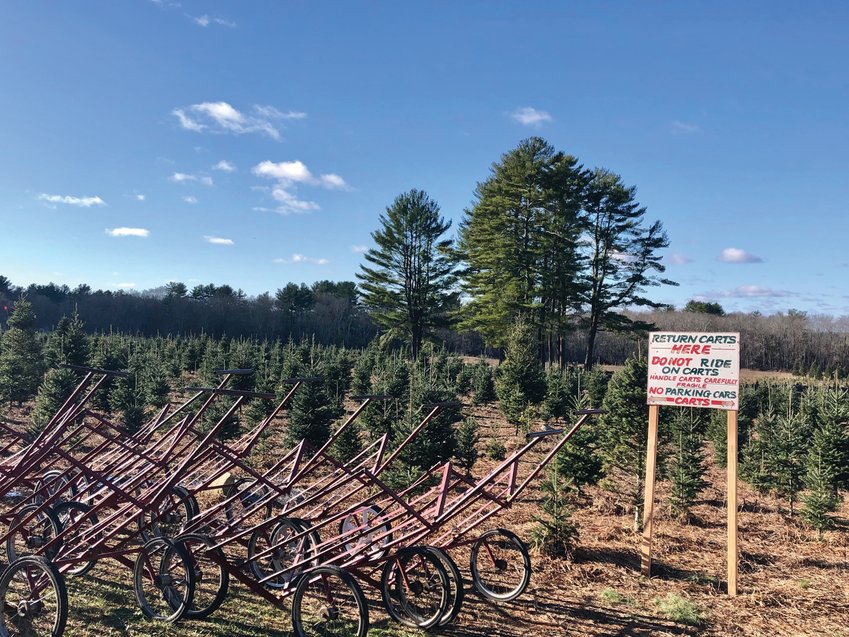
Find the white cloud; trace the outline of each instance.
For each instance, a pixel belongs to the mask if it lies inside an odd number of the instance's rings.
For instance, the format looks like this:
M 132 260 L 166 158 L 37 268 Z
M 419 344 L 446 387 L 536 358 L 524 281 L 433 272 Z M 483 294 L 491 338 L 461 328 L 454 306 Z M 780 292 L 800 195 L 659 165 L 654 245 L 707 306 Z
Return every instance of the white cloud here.
M 183 196 L 182 199 L 185 203 L 192 204 L 196 204 L 198 203 L 198 199 L 194 196 Z
M 280 181 L 291 182 L 312 183 L 314 179 L 310 171 L 303 162 L 298 160 L 286 162 L 280 162 L 276 163 L 266 160 L 255 166 L 253 169 L 254 174 L 264 177 L 273 178 Z
M 54 204 L 58 203 L 80 207 L 106 206 L 106 203 L 98 196 L 89 196 L 81 197 L 62 195 L 51 195 L 44 193 L 40 193 L 36 199 Z
M 321 174 L 320 179 L 321 185 L 328 189 L 348 190 L 348 186 L 344 179 L 338 175 L 330 173 L 332 174 Z
M 365 253 L 368 249 L 368 247 L 364 245 L 355 245 L 351 246 L 351 251 L 355 253 Z
M 745 250 L 731 247 L 724 249 L 718 259 L 719 261 L 727 263 L 759 263 L 764 262 L 762 258 L 747 252 Z
M 219 237 L 213 236 L 203 236 L 204 240 L 211 244 L 216 245 L 234 245 L 234 241 L 230 239 L 226 238 Z
M 273 263 L 284 264 L 304 264 L 325 265 L 329 263 L 329 260 L 325 258 L 319 258 L 309 257 L 298 253 L 292 255 L 290 259 L 278 258 L 273 259 Z
M 142 228 L 119 227 L 112 229 L 107 229 L 106 233 L 113 237 L 137 237 L 146 238 L 150 235 L 149 230 Z
M 299 160 L 279 162 L 274 162 L 266 160 L 254 166 L 251 170 L 255 175 L 277 181 L 276 186 L 271 189 L 271 195 L 279 205 L 274 211 L 284 214 L 302 213 L 320 209 L 316 202 L 300 198 L 295 191 L 298 185 L 318 186 L 330 190 L 349 190 L 349 186 L 341 176 L 331 173 L 314 176 L 307 166 Z
M 169 180 L 176 183 L 196 182 L 208 186 L 214 185 L 212 178 L 208 176 L 190 174 L 178 172 L 174 172 Z
M 116 285 L 116 288 L 125 290 L 128 289 L 133 289 L 136 287 L 136 283 L 128 282 L 124 282 L 126 283 L 120 283 Z
M 307 113 L 298 111 L 294 111 L 282 112 L 274 107 L 267 105 L 255 105 L 253 108 L 257 114 L 263 117 L 271 119 L 300 120 L 307 118 Z
M 523 125 L 538 127 L 544 123 L 553 121 L 552 117 L 548 112 L 539 110 L 532 107 L 521 107 L 511 113 L 511 118 Z
M 230 28 L 234 28 L 237 26 L 235 22 L 218 17 L 211 17 L 208 15 L 197 16 L 199 17 L 188 16 L 197 24 L 203 27 L 207 27 L 211 24 L 216 24 Z
M 245 114 L 225 101 L 207 102 L 190 105 L 188 109 L 178 108 L 172 111 L 184 129 L 200 132 L 206 130 L 217 133 L 228 133 L 237 134 L 258 133 L 267 135 L 276 140 L 280 140 L 280 132 L 272 120 L 283 120 L 302 119 L 306 117 L 305 113 L 292 111 L 284 113 L 271 106 L 254 106 L 253 115 Z
M 673 253 L 663 258 L 666 262 L 672 265 L 684 265 L 692 262 L 693 260 L 679 253 Z
M 234 164 L 226 160 L 221 160 L 211 168 L 215 170 L 226 172 L 233 172 L 237 169 Z
M 678 134 L 687 134 L 700 132 L 701 128 L 697 125 L 680 121 L 678 120 L 674 120 L 671 125 L 671 132 Z
M 177 117 L 181 126 L 185 129 L 200 132 L 207 128 L 207 126 L 187 116 L 182 109 L 175 109 L 172 113 Z
M 272 196 L 279 205 L 276 211 L 282 214 L 304 213 L 320 209 L 319 205 L 313 201 L 303 200 L 288 191 L 281 186 L 272 189 Z
M 135 198 L 137 201 L 144 201 L 146 197 L 145 196 L 144 194 L 137 194 L 136 193 Z
M 707 293 L 694 298 L 697 300 L 706 300 L 726 298 L 765 298 L 772 297 L 776 298 L 794 296 L 791 292 L 783 290 L 777 290 L 756 285 L 745 285 L 729 290 Z

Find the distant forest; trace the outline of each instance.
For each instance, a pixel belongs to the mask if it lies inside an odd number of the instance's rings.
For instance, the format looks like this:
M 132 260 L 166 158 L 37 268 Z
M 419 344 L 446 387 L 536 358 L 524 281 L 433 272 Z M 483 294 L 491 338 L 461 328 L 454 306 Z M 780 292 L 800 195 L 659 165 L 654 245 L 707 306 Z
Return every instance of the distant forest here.
M 143 292 L 96 290 L 84 285 L 74 288 L 53 284 L 19 287 L 0 275 L 0 332 L 17 300 L 23 295 L 32 303 L 38 330 L 51 331 L 62 317 L 78 312 L 88 333 L 116 333 L 144 336 L 228 336 L 287 341 L 311 338 L 320 344 L 359 348 L 367 346 L 380 332 L 361 302 L 355 282 L 320 281 L 310 286 L 291 283 L 275 292 L 252 297 L 227 285 L 198 285 L 191 289 L 178 282 L 159 289 Z M 810 376 L 849 377 L 849 317 L 810 316 L 798 311 L 768 315 L 756 313 L 724 313 L 719 305 L 690 302 L 685 308 L 626 313 L 632 321 L 653 325 L 656 330 L 687 331 L 728 331 L 741 333 L 743 367 L 759 370 L 789 371 Z M 632 353 L 645 353 L 645 332 L 624 333 L 602 332 L 594 354 L 597 364 L 622 364 Z M 442 329 L 435 334 L 436 343 L 455 353 L 470 356 L 500 357 L 502 351 L 486 347 L 479 333 Z M 570 362 L 581 363 L 584 351 L 585 331 L 577 327 L 568 335 L 566 349 Z

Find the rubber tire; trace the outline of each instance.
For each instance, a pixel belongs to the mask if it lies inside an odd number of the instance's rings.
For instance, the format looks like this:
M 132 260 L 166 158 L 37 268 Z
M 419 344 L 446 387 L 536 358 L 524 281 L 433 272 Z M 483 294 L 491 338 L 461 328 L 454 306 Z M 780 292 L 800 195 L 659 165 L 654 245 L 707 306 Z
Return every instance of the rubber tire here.
M 291 611 L 293 632 L 298 637 L 309 637 L 302 627 L 301 611 L 300 609 L 304 593 L 315 575 L 324 575 L 338 577 L 352 591 L 358 607 L 360 619 L 358 628 L 355 633 L 346 633 L 343 637 L 366 637 L 369 627 L 368 604 L 360 586 L 350 574 L 337 567 L 331 566 L 321 566 L 311 571 L 306 575 L 300 578 L 292 597 Z
M 194 589 L 194 570 L 191 566 L 190 560 L 184 548 L 169 538 L 156 537 L 145 543 L 135 561 L 133 569 L 133 590 L 138 606 L 146 617 L 172 623 L 184 617 L 188 610 L 192 606 Z M 187 581 L 188 593 L 179 608 L 175 609 L 172 600 L 165 599 L 174 612 L 167 616 L 158 616 L 148 605 L 140 588 L 141 579 L 146 577 L 143 555 L 158 544 L 163 544 L 168 547 L 160 560 L 160 570 L 165 557 L 173 552 L 183 563 L 187 573 Z
M 391 558 L 384 565 L 381 576 L 380 587 L 381 597 L 384 607 L 391 618 L 402 625 L 423 630 L 427 630 L 439 624 L 446 614 L 450 596 L 449 576 L 439 557 L 427 547 L 421 546 L 402 548 Z M 393 604 L 391 598 L 390 585 L 398 586 L 397 579 L 390 583 L 390 577 L 400 559 L 407 560 L 417 554 L 424 556 L 438 576 L 443 590 L 442 600 L 439 611 L 427 618 L 416 617 L 409 613 L 405 614 L 399 613 Z
M 455 621 L 461 609 L 465 596 L 465 583 L 461 571 L 456 563 L 447 552 L 439 548 L 431 546 L 425 547 L 435 554 L 440 560 L 445 568 L 449 578 L 449 585 L 450 595 L 447 610 L 437 625 L 443 627 Z
M 471 546 L 470 561 L 470 570 L 472 578 L 472 583 L 476 591 L 483 597 L 492 601 L 499 602 L 510 601 L 519 597 L 526 589 L 529 583 L 531 574 L 531 566 L 530 557 L 526 545 L 517 535 L 506 529 L 498 528 L 486 532 L 477 539 Z M 519 551 L 523 560 L 523 575 L 519 585 L 507 593 L 503 594 L 496 593 L 490 590 L 481 582 L 477 563 L 478 553 L 485 539 L 497 535 L 505 536 Z
M 393 537 L 391 527 L 388 523 L 384 523 L 374 529 L 374 531 L 384 535 L 381 547 L 368 554 L 368 560 L 378 560 L 385 556 L 387 551 L 382 547 L 391 542 Z M 373 514 L 373 518 L 384 516 L 385 512 L 381 507 L 372 504 L 362 508 L 367 508 L 371 510 Z M 339 521 L 339 537 L 345 533 L 345 522 L 354 514 L 350 514 Z M 355 553 L 348 546 L 354 544 L 354 541 L 345 543 L 344 548 L 352 557 Z M 368 544 L 363 549 L 369 549 Z M 366 538 L 360 537 L 361 540 Z
M 67 501 L 59 504 L 53 507 L 53 511 L 59 521 L 64 532 L 64 525 L 62 522 L 62 514 L 66 510 L 75 510 L 85 514 L 93 528 L 98 524 L 98 519 L 95 513 L 89 513 L 91 507 L 85 503 L 73 501 Z M 80 566 L 66 569 L 63 573 L 70 577 L 82 576 L 89 572 L 96 564 L 96 560 L 92 560 L 85 562 L 79 562 Z M 98 532 L 93 538 L 98 539 L 102 536 Z
M 11 634 L 6 625 L 6 620 L 9 615 L 5 607 L 5 598 L 8 587 L 16 572 L 20 571 L 22 566 L 31 568 L 34 566 L 42 569 L 47 576 L 54 590 L 58 611 L 56 620 L 50 633 L 50 637 L 62 637 L 68 617 L 68 604 L 67 591 L 63 577 L 53 564 L 42 557 L 36 556 L 24 556 L 7 566 L 0 575 L 0 637 L 10 637 Z M 14 634 L 19 634 L 16 630 Z
M 197 587 L 199 583 L 196 570 L 195 574 L 194 591 L 192 604 L 186 612 L 185 619 L 202 619 L 208 617 L 220 607 L 226 599 L 229 589 L 229 571 L 224 567 L 217 564 L 219 576 L 219 582 L 218 589 L 212 601 L 205 608 L 197 608 Z M 193 551 L 185 547 L 186 540 L 205 544 L 208 548 L 223 557 L 223 552 L 219 549 L 211 549 L 216 544 L 210 537 L 196 533 L 188 533 L 177 537 L 173 542 L 182 546 L 191 561 L 193 557 Z
M 62 527 L 57 517 L 49 506 L 41 512 L 49 521 L 54 533 L 53 538 L 57 537 L 61 532 Z M 20 558 L 32 554 L 16 555 L 14 547 L 14 536 L 10 534 L 6 541 L 6 556 L 9 564 Z M 38 509 L 42 505 L 30 504 L 20 509 L 13 519 L 8 528 L 7 533 L 11 531 L 16 521 L 25 517 L 30 513 Z M 55 555 L 61 546 L 54 546 L 42 556 L 49 560 Z
M 171 493 L 179 499 L 180 507 L 185 518 L 180 530 L 174 537 L 178 536 L 184 529 L 188 527 L 199 508 L 198 504 L 193 496 L 182 486 L 176 485 L 171 488 Z M 169 537 L 162 534 L 161 530 L 156 523 L 156 513 L 149 511 L 139 518 L 140 531 L 142 537 L 146 542 L 159 537 Z

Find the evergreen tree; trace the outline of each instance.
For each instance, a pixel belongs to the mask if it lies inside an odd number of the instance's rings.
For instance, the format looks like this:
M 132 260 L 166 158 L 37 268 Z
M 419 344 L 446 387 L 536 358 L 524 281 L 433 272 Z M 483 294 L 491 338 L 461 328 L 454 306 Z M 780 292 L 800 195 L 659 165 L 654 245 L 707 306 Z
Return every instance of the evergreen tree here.
M 671 482 L 671 491 L 669 501 L 673 512 L 681 519 L 689 519 L 690 511 L 698 496 L 708 485 L 704 478 L 706 470 L 701 435 L 701 413 L 694 409 L 681 408 L 676 410 L 671 423 L 671 436 L 672 452 L 667 474 Z
M 340 461 L 346 462 L 358 455 L 362 450 L 361 431 L 356 420 L 338 437 L 332 446 L 331 455 Z
M 550 419 L 561 419 L 565 418 L 573 403 L 575 397 L 570 392 L 569 384 L 564 372 L 558 369 L 549 369 L 545 376 L 546 384 L 546 394 L 544 402 L 544 415 Z
M 121 415 L 120 424 L 131 433 L 138 431 L 147 419 L 147 414 L 144 393 L 140 387 L 135 376 L 115 379 L 113 388 L 109 394 L 110 405 L 113 411 Z
M 357 277 L 361 280 L 362 302 L 374 320 L 390 338 L 401 338 L 410 345 L 412 358 L 417 358 L 424 340 L 433 329 L 449 326 L 454 311 L 458 305 L 459 294 L 454 290 L 457 279 L 454 260 L 450 255 L 451 240 L 442 238 L 452 224 L 440 217 L 439 205 L 423 191 L 413 190 L 398 196 L 380 217 L 381 228 L 371 234 L 376 246 L 365 253 L 365 260 L 373 266 L 362 265 Z
M 633 510 L 635 532 L 640 528 L 647 442 L 647 364 L 644 358 L 630 358 L 621 369 L 614 373 L 609 383 L 602 407 L 606 411 L 598 418 L 599 449 L 604 469 L 609 479 L 608 486 L 623 496 L 627 505 Z M 662 444 L 658 443 L 658 467 L 662 464 Z
M 588 331 L 584 363 L 585 369 L 590 369 L 594 362 L 595 341 L 599 330 L 634 331 L 648 327 L 645 323 L 634 322 L 623 313 L 624 308 L 636 306 L 662 307 L 662 303 L 653 301 L 644 295 L 645 288 L 662 285 L 678 285 L 673 281 L 657 276 L 652 272 L 663 273 L 665 269 L 658 252 L 670 244 L 659 220 L 644 228 L 643 220 L 646 210 L 636 202 L 636 188 L 624 186 L 619 176 L 603 169 L 596 169 L 584 194 L 583 216 L 588 240 L 588 267 L 583 271 L 580 297 L 585 309 L 584 322 Z
M 577 544 L 579 537 L 578 527 L 572 519 L 572 512 L 565 495 L 563 482 L 560 477 L 558 464 L 554 463 L 548 469 L 546 478 L 541 485 L 543 496 L 541 502 L 542 515 L 535 515 L 533 519 L 537 522 L 537 526 L 532 530 L 532 545 L 545 554 L 554 557 L 571 557 Z
M 603 475 L 603 468 L 598 449 L 599 443 L 599 434 L 597 425 L 593 422 L 585 422 L 563 446 L 555 457 L 553 461 L 557 468 L 557 475 L 563 489 L 572 489 L 577 495 L 581 495 L 585 486 L 596 484 Z M 573 400 L 568 415 L 571 416 L 572 409 L 580 409 L 589 408 L 589 397 L 585 393 L 580 398 Z
M 87 365 L 89 353 L 89 343 L 84 331 L 84 324 L 75 310 L 71 320 L 63 316 L 48 339 L 44 352 L 45 359 L 50 367 L 38 391 L 31 419 L 30 435 L 37 435 L 64 403 L 79 382 L 77 374 L 71 370 L 55 366 L 64 363 L 79 365 Z
M 495 382 L 492 367 L 482 358 L 474 367 L 473 387 L 474 393 L 473 402 L 478 405 L 492 402 L 496 399 Z
M 538 344 L 534 329 L 520 317 L 515 323 L 509 334 L 504 362 L 499 366 L 496 382 L 496 390 L 500 403 L 501 410 L 509 422 L 519 425 L 529 406 L 539 404 L 544 399 L 546 388 L 543 368 L 537 356 Z
M 316 447 L 320 447 L 329 439 L 331 432 L 331 423 L 338 415 L 338 409 L 329 398 L 326 387 L 323 382 L 310 382 L 303 385 L 292 399 L 289 417 L 289 422 L 285 436 L 286 446 L 291 447 L 297 444 L 303 439 Z M 305 369 L 309 376 L 321 376 L 322 369 L 318 366 L 312 366 Z
M 7 329 L 0 339 L 0 401 L 9 403 L 16 402 L 20 404 L 34 396 L 42 379 L 43 371 L 41 360 L 41 351 L 35 338 L 35 316 L 30 302 L 22 297 L 15 305 L 7 323 Z
M 31 417 L 31 426 L 28 430 L 29 435 L 34 438 L 45 426 L 64 403 L 80 380 L 74 371 L 66 368 L 53 368 L 47 372 L 37 394 Z
M 809 428 L 799 415 L 791 413 L 776 416 L 771 410 L 756 420 L 754 435 L 746 450 L 741 468 L 741 476 L 762 492 L 772 492 L 787 499 L 789 515 L 792 517 L 797 496 L 802 488 L 805 471 L 805 460 L 810 432 Z
M 804 507 L 801 512 L 802 518 L 813 528 L 821 533 L 826 530 L 835 526 L 835 521 L 832 514 L 837 508 L 839 500 L 833 486 L 829 481 L 829 470 L 823 456 L 823 451 L 815 442 L 809 454 L 806 464 L 805 486 L 809 490 L 803 498 Z
M 533 325 L 549 359 L 559 358 L 563 362 L 563 337 L 569 331 L 576 301 L 581 227 L 579 211 L 588 174 L 574 157 L 557 151 L 543 139 L 534 137 L 522 142 L 493 165 L 491 175 L 476 187 L 474 206 L 466 212 L 460 231 L 458 250 L 467 265 L 463 287 L 470 300 L 464 306 L 462 328 L 479 332 L 491 347 L 504 347 L 513 322 L 520 316 Z
M 475 464 L 480 456 L 478 449 L 480 438 L 479 427 L 477 421 L 473 418 L 465 418 L 456 433 L 456 444 L 455 457 L 459 466 L 470 474 Z

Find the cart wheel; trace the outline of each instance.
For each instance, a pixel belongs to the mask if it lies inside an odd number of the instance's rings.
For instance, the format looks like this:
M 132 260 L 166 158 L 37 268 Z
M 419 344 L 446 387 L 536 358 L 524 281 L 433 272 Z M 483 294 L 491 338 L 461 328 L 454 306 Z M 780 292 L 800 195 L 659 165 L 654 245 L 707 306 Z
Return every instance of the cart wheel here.
M 170 622 L 174 622 L 183 617 L 192 605 L 194 588 L 194 569 L 184 548 L 170 539 L 160 537 L 148 541 L 142 548 L 135 562 L 133 572 L 133 586 L 136 599 L 143 613 L 149 618 Z
M 255 507 L 260 500 L 268 499 L 269 493 L 268 487 L 263 484 L 256 485 L 256 481 L 252 480 L 235 487 L 236 491 L 230 492 L 225 496 L 229 501 L 224 506 L 227 521 L 231 523 L 235 520 L 246 522 L 254 525 L 272 518 L 272 504 L 269 500 L 265 506 Z M 239 494 L 235 498 L 229 500 L 235 494 Z M 252 511 L 250 515 L 246 513 Z
M 76 525 L 73 532 L 63 538 L 63 546 L 78 545 L 78 541 L 68 541 L 69 537 L 77 539 L 98 525 L 98 518 L 94 513 L 90 513 L 91 506 L 80 502 L 68 501 L 57 505 L 52 509 L 60 523 L 62 532 L 72 525 Z M 63 551 L 61 556 L 63 561 L 67 559 L 72 559 L 77 555 L 83 555 L 89 542 L 98 540 L 101 536 L 100 532 L 93 534 L 89 534 L 78 550 Z M 76 576 L 83 575 L 91 570 L 95 565 L 95 560 L 78 562 L 63 572 L 69 576 Z
M 390 617 L 403 625 L 426 630 L 435 626 L 445 617 L 450 600 L 449 577 L 439 558 L 428 548 L 419 546 L 402 549 L 384 565 L 381 580 L 381 592 L 383 603 Z
M 340 523 L 339 534 L 352 538 L 343 545 L 348 554 L 354 555 L 366 550 L 370 559 L 379 559 L 385 555 L 386 551 L 384 547 L 392 540 L 391 526 L 387 523 L 376 524 L 375 520 L 385 516 L 384 510 L 375 505 L 369 505 L 361 508 L 342 519 Z
M 310 534 L 306 532 L 295 519 L 283 518 L 275 525 L 266 524 L 256 529 L 251 535 L 248 545 L 248 564 L 251 571 L 258 581 L 267 587 L 276 589 L 288 587 L 299 577 L 307 565 L 302 564 L 292 569 L 291 565 L 305 562 L 310 552 Z
M 0 575 L 0 637 L 60 637 L 64 630 L 68 613 L 67 593 L 63 578 L 55 567 L 42 557 L 34 556 L 25 556 L 10 564 Z
M 59 535 L 61 531 L 61 524 L 52 510 L 48 507 L 34 516 L 32 514 L 39 509 L 40 505 L 33 504 L 21 508 L 10 524 L 6 544 L 6 555 L 10 564 L 20 557 L 42 553 L 42 548 Z M 59 546 L 55 545 L 43 552 L 44 557 L 51 559 L 56 553 Z
M 292 598 L 292 623 L 295 635 L 302 637 L 326 636 L 351 637 L 363 637 L 367 634 L 369 625 L 367 604 L 361 588 L 350 574 L 336 567 L 322 565 L 300 579 Z
M 194 498 L 184 487 L 174 486 L 159 505 L 158 510 L 150 512 L 140 519 L 142 535 L 146 540 L 156 537 L 165 537 L 172 538 L 178 536 L 187 526 L 198 509 L 198 505 Z
M 461 572 L 455 561 L 450 557 L 448 553 L 441 549 L 436 547 L 428 546 L 427 548 L 437 556 L 446 570 L 449 580 L 449 598 L 448 607 L 445 613 L 438 623 L 440 627 L 447 625 L 455 621 L 461 609 L 465 595 L 464 580 Z
M 189 619 L 199 619 L 207 617 L 220 607 L 225 600 L 229 589 L 229 571 L 213 558 L 213 554 L 223 560 L 223 552 L 219 549 L 212 549 L 216 542 L 204 535 L 192 533 L 182 535 L 175 539 L 175 544 L 179 544 L 184 548 L 193 567 L 194 577 L 194 590 L 193 601 L 185 616 Z
M 470 565 L 473 585 L 479 594 L 493 601 L 510 601 L 522 594 L 529 584 L 531 572 L 530 558 L 525 544 L 512 532 L 500 528 L 485 532 L 471 546 Z
M 68 495 L 73 499 L 76 495 L 76 489 L 74 485 L 70 483 L 65 471 L 59 470 L 50 470 L 43 474 L 36 484 L 35 490 L 36 502 L 41 503 L 48 498 L 58 493 L 62 493 L 68 490 Z M 66 498 L 60 497 L 53 502 L 62 502 Z

